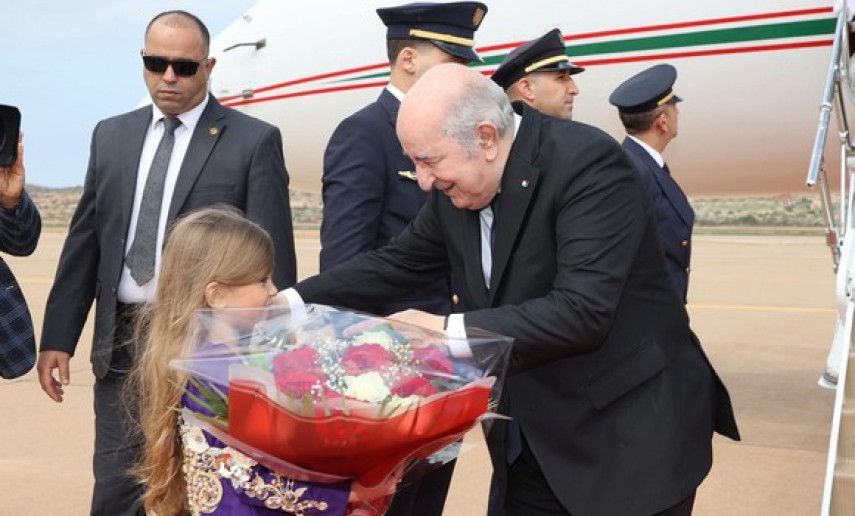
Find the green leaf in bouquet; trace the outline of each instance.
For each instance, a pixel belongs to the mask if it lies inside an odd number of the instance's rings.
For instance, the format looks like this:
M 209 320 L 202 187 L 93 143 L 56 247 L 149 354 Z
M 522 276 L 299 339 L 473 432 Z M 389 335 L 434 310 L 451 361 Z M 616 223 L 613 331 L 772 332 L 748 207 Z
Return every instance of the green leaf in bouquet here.
M 185 394 L 192 399 L 199 405 L 204 407 L 214 414 L 219 418 L 227 419 L 228 415 L 228 409 L 227 396 L 218 388 L 212 383 L 202 382 L 196 378 L 191 376 L 188 380 L 188 384 L 192 385 L 199 391 L 199 395 L 186 388 L 184 390 Z
M 255 353 L 247 355 L 244 359 L 247 364 L 265 371 L 270 372 L 273 370 L 272 359 L 273 354 L 267 353 Z
M 320 392 L 321 404 L 324 414 L 325 417 L 329 417 L 331 413 L 331 412 L 328 401 L 325 394 L 325 390 L 321 388 Z
M 314 416 L 314 405 L 312 395 L 307 391 L 302 397 L 301 401 L 303 414 L 308 417 Z

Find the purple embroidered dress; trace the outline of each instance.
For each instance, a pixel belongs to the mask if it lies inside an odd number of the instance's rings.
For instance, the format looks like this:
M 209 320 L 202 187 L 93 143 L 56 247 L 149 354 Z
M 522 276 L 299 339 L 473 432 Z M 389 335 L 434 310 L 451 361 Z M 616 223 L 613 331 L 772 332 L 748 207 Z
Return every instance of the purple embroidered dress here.
M 192 515 L 207 514 L 237 516 L 270 516 L 286 514 L 302 515 L 339 516 L 345 514 L 350 488 L 350 481 L 328 484 L 302 482 L 280 475 L 219 440 L 202 428 L 182 421 L 180 427 L 184 458 L 183 468 L 188 490 L 188 506 Z M 229 361 L 221 360 L 197 363 L 197 371 L 210 378 L 226 378 Z M 196 413 L 214 416 L 212 412 L 185 393 L 181 401 L 182 406 Z M 227 347 L 217 344 L 210 344 L 197 351 L 197 356 L 203 356 L 209 352 L 221 353 Z M 198 397 L 200 392 L 192 384 L 188 384 L 187 390 Z M 227 386 L 215 384 L 220 391 L 227 392 Z M 232 363 L 241 363 L 241 359 L 235 355 Z M 203 371 L 204 367 L 212 370 Z

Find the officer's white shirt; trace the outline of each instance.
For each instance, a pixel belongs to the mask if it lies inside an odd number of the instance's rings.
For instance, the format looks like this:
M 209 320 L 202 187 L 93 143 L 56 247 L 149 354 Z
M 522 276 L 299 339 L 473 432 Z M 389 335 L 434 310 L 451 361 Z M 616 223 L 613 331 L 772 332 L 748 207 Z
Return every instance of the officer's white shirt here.
M 200 104 L 188 111 L 177 116 L 181 123 L 174 133 L 174 144 L 166 175 L 157 232 L 155 263 L 155 276 L 147 283 L 139 286 L 131 276 L 129 268 L 124 263 L 117 291 L 118 302 L 126 304 L 147 302 L 153 300 L 160 268 L 162 251 L 166 228 L 166 221 L 178 175 L 195 128 L 208 102 L 207 94 Z M 163 113 L 152 103 L 152 119 L 147 131 L 140 158 L 131 217 L 127 235 L 124 241 L 126 256 L 133 242 L 143 194 L 148 174 L 152 164 L 156 150 L 164 133 Z
M 631 135 L 626 136 L 631 139 L 640 145 L 654 160 L 658 164 L 660 168 L 663 168 L 665 163 L 663 158 L 661 154 L 655 149 L 650 146 L 643 141 Z

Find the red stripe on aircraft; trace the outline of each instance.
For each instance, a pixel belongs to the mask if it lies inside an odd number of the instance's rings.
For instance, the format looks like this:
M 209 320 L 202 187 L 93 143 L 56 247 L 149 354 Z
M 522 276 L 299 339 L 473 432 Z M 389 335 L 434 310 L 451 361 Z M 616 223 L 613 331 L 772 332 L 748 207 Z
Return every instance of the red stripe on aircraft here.
M 593 66 L 609 64 L 614 64 L 644 61 L 650 61 L 675 58 L 698 57 L 769 51 L 817 47 L 832 46 L 833 40 L 821 40 L 819 41 L 808 41 L 768 45 L 763 45 L 704 50 L 676 52 L 657 54 L 648 54 L 635 56 L 603 59 L 597 59 L 585 61 L 575 61 L 580 66 Z
M 254 93 L 258 93 L 271 90 L 304 83 L 348 74 L 368 71 L 381 68 L 388 67 L 388 63 L 381 63 L 379 64 L 369 65 L 332 72 L 310 76 L 271 85 L 261 87 L 254 89 Z M 244 98 L 241 95 L 232 95 L 234 96 L 223 97 L 219 99 L 223 103 L 231 100 Z
M 233 107 L 247 105 L 263 102 L 310 95 L 327 93 L 373 87 L 384 86 L 389 82 L 386 80 L 367 83 L 355 84 L 301 91 L 267 97 L 246 99 L 235 102 L 223 102 L 226 106 Z
M 574 62 L 581 66 L 593 66 L 677 58 L 698 57 L 744 53 L 782 50 L 828 46 L 832 45 L 832 40 L 819 40 L 769 45 L 763 45 L 729 48 L 641 55 L 626 57 L 580 61 Z M 232 102 L 222 99 L 223 104 L 230 107 L 234 107 L 290 98 L 342 91 L 384 86 L 389 82 L 385 80 L 366 83 L 354 84 L 308 90 L 266 97 L 254 98 Z M 480 70 L 483 75 L 490 76 L 494 70 Z
M 665 24 L 627 28 L 577 34 L 564 37 L 565 41 L 595 37 L 657 31 L 662 30 L 747 21 L 829 13 L 833 11 L 832 7 L 806 9 L 765 13 Z M 389 67 L 388 63 L 378 63 L 353 68 L 309 76 L 253 89 L 254 94 L 299 84 Z M 475 50 L 485 52 L 517 47 L 525 41 L 518 41 L 509 43 L 479 47 Z M 231 105 L 241 105 L 252 103 L 253 99 L 241 102 L 242 95 L 238 94 L 219 98 L 220 102 L 240 101 Z M 377 83 L 371 83 L 367 85 L 355 85 L 350 88 L 338 87 L 308 91 L 315 92 L 340 91 L 344 89 L 354 89 L 373 86 Z M 614 62 L 629 62 L 639 59 L 633 58 L 618 58 L 614 60 L 595 61 L 594 64 Z M 284 98 L 305 95 L 306 92 L 288 94 L 269 98 Z M 687 52 L 687 56 L 700 55 L 711 55 L 706 53 L 696 54 Z M 782 48 L 799 48 L 799 45 Z M 721 53 L 735 53 L 731 51 Z
M 565 41 L 607 36 L 621 35 L 691 27 L 767 19 L 830 13 L 833 11 L 832 7 L 824 7 L 807 9 L 775 12 L 710 19 L 645 26 L 575 34 L 563 37 Z M 515 42 L 482 47 L 476 49 L 481 52 L 486 52 L 511 48 L 521 45 L 524 41 Z

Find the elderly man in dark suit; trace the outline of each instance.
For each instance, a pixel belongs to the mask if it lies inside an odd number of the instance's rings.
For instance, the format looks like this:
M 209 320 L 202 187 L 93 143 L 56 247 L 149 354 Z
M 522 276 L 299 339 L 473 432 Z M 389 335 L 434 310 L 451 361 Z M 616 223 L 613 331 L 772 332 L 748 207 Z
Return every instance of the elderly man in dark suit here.
M 125 408 L 120 400 L 120 391 L 134 355 L 130 340 L 136 306 L 153 299 L 161 250 L 170 224 L 180 215 L 205 206 L 222 203 L 235 206 L 270 232 L 275 246 L 274 283 L 284 287 L 295 282 L 296 266 L 286 173 L 280 132 L 275 127 L 224 107 L 207 92 L 207 82 L 216 60 L 208 56 L 209 32 L 197 17 L 182 11 L 169 11 L 156 16 L 147 27 L 142 58 L 144 77 L 154 104 L 101 122 L 94 129 L 84 191 L 72 219 L 46 309 L 38 365 L 41 386 L 54 401 L 62 401 L 63 387 L 69 384 L 69 363 L 91 304 L 96 301 L 94 337 L 91 358 L 96 379 L 94 390 L 96 423 L 92 514 L 136 514 L 141 487 L 125 473 L 133 463 L 140 444 L 126 438 Z
M 324 155 L 323 186 L 323 217 L 321 233 L 320 271 L 324 271 L 361 253 L 381 246 L 400 232 L 416 215 L 427 197 L 417 186 L 414 165 L 402 150 L 395 131 L 398 108 L 410 87 L 424 72 L 439 63 L 481 61 L 473 47 L 473 37 L 488 8 L 480 2 L 452 2 L 448 3 L 420 3 L 376 9 L 387 30 L 387 53 L 391 68 L 390 81 L 376 101 L 343 120 L 332 135 Z M 384 301 L 370 308 L 371 312 L 384 315 L 408 308 L 416 308 L 439 314 L 448 314 L 452 308 L 452 294 L 447 278 L 441 278 L 403 298 Z
M 622 145 L 632 162 L 649 196 L 652 215 L 656 223 L 672 282 L 684 303 L 687 299 L 691 251 L 691 238 L 694 220 L 694 212 L 686 196 L 672 175 L 662 155 L 669 143 L 677 136 L 679 111 L 676 104 L 682 100 L 672 91 L 677 75 L 676 69 L 668 64 L 660 64 L 649 68 L 629 78 L 616 88 L 610 96 L 609 101 L 618 108 L 619 117 L 628 133 Z
M 25 169 L 23 163 L 23 142 L 20 138 L 17 144 L 17 159 L 9 166 L 0 166 L 0 251 L 17 256 L 26 256 L 32 254 L 37 245 L 41 230 L 41 220 L 38 210 L 24 189 L 25 177 Z M 27 305 L 20 288 L 12 272 L 4 261 L 0 258 L 0 377 L 9 379 L 18 377 L 26 373 L 32 368 L 36 358 L 33 325 Z
M 494 466 L 490 513 L 523 515 L 690 514 L 695 490 L 712 466 L 712 431 L 739 438 L 728 394 L 689 327 L 685 307 L 674 294 L 639 180 L 617 143 L 597 128 L 550 117 L 524 106 L 519 126 L 503 91 L 478 73 L 458 65 L 440 65 L 427 72 L 402 103 L 397 128 L 404 149 L 414 160 L 421 188 L 432 191 L 429 200 L 411 225 L 387 245 L 298 284 L 284 294 L 295 310 L 303 300 L 358 308 L 401 295 L 451 270 L 453 280 L 467 287 L 460 293 L 463 312 L 446 318 L 411 310 L 393 316 L 406 321 L 460 335 L 473 326 L 513 337 L 515 342 L 500 411 L 513 417 L 513 425 L 495 424 L 487 437 Z M 456 346 L 448 351 L 459 356 L 480 351 Z

